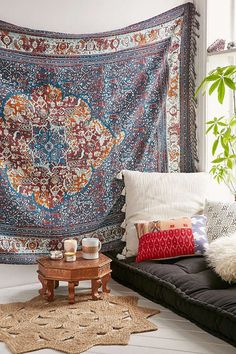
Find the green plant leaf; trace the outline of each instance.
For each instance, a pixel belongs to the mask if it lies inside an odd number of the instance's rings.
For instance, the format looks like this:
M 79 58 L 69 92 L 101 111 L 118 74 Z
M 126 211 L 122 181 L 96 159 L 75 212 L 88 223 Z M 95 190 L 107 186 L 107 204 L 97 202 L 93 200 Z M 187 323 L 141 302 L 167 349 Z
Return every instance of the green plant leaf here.
M 228 144 L 224 150 L 224 154 L 226 158 L 227 157 L 228 159 L 229 155 L 229 147 Z
M 216 171 L 216 165 L 214 165 L 210 170 L 209 172 L 214 174 Z
M 221 157 L 218 157 L 218 158 L 212 161 L 212 163 L 219 163 L 224 161 L 228 159 L 224 157 L 225 158 Z
M 216 135 L 218 134 L 218 128 L 217 124 L 215 124 L 213 130 L 213 134 Z
M 213 129 L 214 125 L 214 124 L 209 127 L 207 128 L 209 129 L 207 129 L 205 134 L 208 134 L 211 129 Z
M 225 156 L 226 157 L 230 156 L 229 155 L 229 145 L 227 144 L 224 150 Z
M 212 166 L 210 172 L 219 183 L 223 181 L 226 183 L 232 176 L 232 171 L 236 165 L 236 134 L 234 130 L 236 125 L 236 113 L 228 119 L 223 116 L 218 118 L 216 117 L 206 122 L 206 134 L 212 132 L 215 137 L 212 143 L 212 156 L 218 155 L 212 160 Z M 209 86 L 208 94 L 211 95 L 217 90 L 217 97 L 220 104 L 224 102 L 226 91 L 233 90 L 236 97 L 236 65 L 228 65 L 230 66 L 219 67 L 209 72 L 208 76 L 205 77 L 198 88 L 195 95 L 201 90 L 205 95 L 207 86 Z M 218 150 L 222 151 L 220 155 Z M 234 183 L 236 185 L 236 177 Z
M 225 140 L 224 142 L 224 138 L 225 137 L 221 136 L 221 144 L 224 149 L 225 149 L 226 145 Z
M 231 159 L 227 159 L 227 167 L 231 169 L 233 168 L 233 163 Z
M 195 93 L 195 97 L 196 97 L 201 89 L 203 89 L 204 85 L 206 85 L 206 77 L 200 84 L 197 89 Z
M 222 75 L 225 68 L 226 67 L 217 67 L 216 70 L 216 72 L 220 74 L 221 75 Z
M 209 71 L 208 75 L 210 75 L 214 73 L 215 71 L 216 73 L 216 69 L 212 69 L 214 70 Z
M 231 136 L 231 128 L 229 127 L 226 131 L 224 135 L 224 138 L 229 140 Z
M 235 71 L 236 73 L 236 66 L 230 66 L 226 67 L 226 69 L 224 73 L 225 77 L 226 76 L 233 74 Z
M 213 74 L 208 76 L 204 79 L 207 81 L 213 81 L 218 80 L 222 77 L 221 76 L 217 74 Z
M 218 101 L 222 104 L 224 100 L 225 94 L 225 87 L 224 82 L 222 79 L 218 87 Z
M 233 90 L 236 90 L 236 88 L 235 84 L 232 79 L 225 77 L 224 80 L 225 84 L 230 88 Z
M 210 86 L 209 91 L 209 95 L 211 95 L 215 90 L 218 86 L 221 80 L 219 79 L 217 80 Z
M 226 128 L 222 128 L 220 131 L 220 135 L 223 136 L 224 136 L 225 131 L 226 133 Z
M 229 144 L 224 142 L 224 138 L 221 136 L 220 142 L 221 140 L 221 146 L 223 147 L 224 151 L 225 158 L 226 157 L 230 156 L 229 155 Z
M 236 125 L 236 119 L 234 118 L 230 121 L 229 125 L 232 127 Z
M 215 140 L 212 147 L 212 155 L 214 156 L 218 146 L 219 142 L 219 138 Z

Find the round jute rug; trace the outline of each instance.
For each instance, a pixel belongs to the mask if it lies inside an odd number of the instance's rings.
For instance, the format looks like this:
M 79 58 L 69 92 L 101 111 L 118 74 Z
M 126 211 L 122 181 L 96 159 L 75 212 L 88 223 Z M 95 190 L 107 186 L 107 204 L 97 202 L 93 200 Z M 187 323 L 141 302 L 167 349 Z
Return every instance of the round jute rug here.
M 89 295 L 83 295 L 79 297 L 79 301 L 72 305 L 68 305 L 68 299 L 63 296 L 58 296 L 53 302 L 49 303 L 41 297 L 36 297 L 29 301 L 23 302 L 4 304 L 0 305 L 0 340 L 6 343 L 12 353 L 18 354 L 41 349 L 49 348 L 72 354 L 78 354 L 96 345 L 120 345 L 128 344 L 131 333 L 136 333 L 157 330 L 157 326 L 147 320 L 148 317 L 160 312 L 156 309 L 144 308 L 137 305 L 138 301 L 138 297 L 128 296 L 117 296 L 105 295 L 103 300 L 92 301 Z

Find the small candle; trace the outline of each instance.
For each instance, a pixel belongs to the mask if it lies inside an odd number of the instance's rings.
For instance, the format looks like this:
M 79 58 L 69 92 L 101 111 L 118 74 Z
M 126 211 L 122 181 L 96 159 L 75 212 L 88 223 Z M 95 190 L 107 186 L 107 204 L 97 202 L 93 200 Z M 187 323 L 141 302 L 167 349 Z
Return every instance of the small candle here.
M 64 242 L 64 251 L 68 253 L 69 252 L 76 253 L 77 249 L 77 241 L 73 239 L 66 239 Z
M 54 251 L 50 251 L 50 258 L 53 259 L 62 259 L 63 257 L 63 253 L 61 251 L 55 250 Z
M 70 252 L 65 252 L 67 253 L 64 253 L 66 263 L 67 262 L 72 262 L 76 261 L 76 253 Z

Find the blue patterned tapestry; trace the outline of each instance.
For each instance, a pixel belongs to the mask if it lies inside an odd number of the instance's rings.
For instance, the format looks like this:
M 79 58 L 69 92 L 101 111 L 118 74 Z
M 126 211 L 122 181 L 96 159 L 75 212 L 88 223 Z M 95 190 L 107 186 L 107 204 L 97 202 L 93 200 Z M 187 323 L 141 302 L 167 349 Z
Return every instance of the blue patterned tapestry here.
M 196 46 L 196 32 L 197 25 L 195 9 L 190 2 L 156 17 L 120 30 L 90 35 L 72 35 L 32 30 L 0 22 L 0 221 L 0 262 L 11 263 L 34 263 L 39 255 L 46 254 L 52 249 L 61 249 L 63 239 L 70 237 L 80 240 L 86 236 L 96 236 L 109 248 L 115 247 L 121 238 L 121 223 L 124 217 L 121 208 L 124 201 L 120 195 L 123 184 L 114 177 L 121 169 L 168 172 L 195 172 L 196 150 L 194 84 L 195 75 L 193 63 Z

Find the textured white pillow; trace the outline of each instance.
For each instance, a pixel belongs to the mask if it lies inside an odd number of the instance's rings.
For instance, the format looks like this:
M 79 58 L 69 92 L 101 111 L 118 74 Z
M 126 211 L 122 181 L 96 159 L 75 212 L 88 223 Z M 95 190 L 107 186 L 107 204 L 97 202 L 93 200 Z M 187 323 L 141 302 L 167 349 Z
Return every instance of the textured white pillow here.
M 204 214 L 207 218 L 207 231 L 208 241 L 211 242 L 220 237 L 225 236 L 229 236 L 236 232 L 236 202 L 231 203 L 221 202 L 223 201 L 218 202 L 206 201 L 205 207 Z
M 222 237 L 211 242 L 209 246 L 206 254 L 207 258 L 209 264 L 222 279 L 229 282 L 236 282 L 236 234 L 229 237 Z
M 152 173 L 124 170 L 120 173 L 124 177 L 126 202 L 123 211 L 125 211 L 125 220 L 122 226 L 126 229 L 123 240 L 127 242 L 122 254 L 127 257 L 137 255 L 138 245 L 138 240 L 134 224 L 141 221 L 149 221 L 187 216 L 192 216 L 203 212 L 206 199 L 217 201 L 233 201 L 233 197 L 224 185 L 220 185 L 207 173 L 202 172 L 198 173 Z

